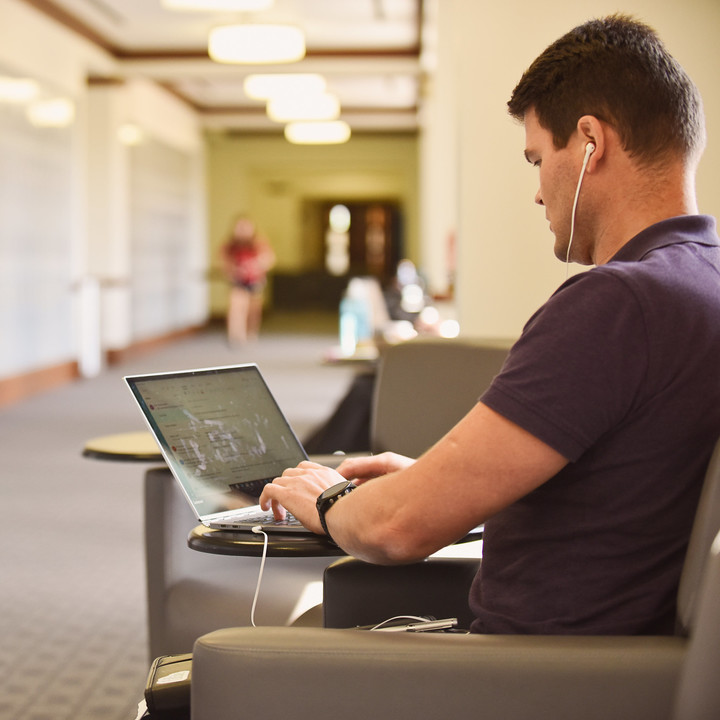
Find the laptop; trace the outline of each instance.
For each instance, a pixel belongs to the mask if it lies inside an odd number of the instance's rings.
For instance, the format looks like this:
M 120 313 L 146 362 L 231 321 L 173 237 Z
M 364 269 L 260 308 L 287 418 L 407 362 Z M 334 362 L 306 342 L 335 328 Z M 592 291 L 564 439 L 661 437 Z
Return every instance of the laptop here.
M 307 455 L 269 389 L 256 364 L 238 365 L 173 372 L 125 376 L 125 380 L 162 452 L 169 467 L 199 521 L 210 528 L 247 531 L 259 525 L 266 531 L 311 533 L 292 516 L 277 522 L 271 512 L 261 510 L 258 501 L 262 488 L 286 469 L 307 459 Z

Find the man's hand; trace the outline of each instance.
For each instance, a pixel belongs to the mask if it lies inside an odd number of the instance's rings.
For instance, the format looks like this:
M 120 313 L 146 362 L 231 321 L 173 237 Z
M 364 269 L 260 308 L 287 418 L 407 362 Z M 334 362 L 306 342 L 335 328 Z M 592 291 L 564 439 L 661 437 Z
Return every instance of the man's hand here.
M 324 532 L 319 521 L 316 505 L 317 498 L 323 491 L 345 479 L 333 469 L 308 461 L 303 461 L 296 467 L 285 470 L 282 475 L 264 487 L 259 502 L 264 510 L 272 509 L 275 518 L 279 520 L 284 518 L 288 510 L 307 528 L 317 534 L 323 535 Z
M 358 457 L 352 457 L 345 460 L 337 467 L 337 471 L 346 479 L 351 480 L 358 485 L 374 478 L 404 469 L 413 464 L 416 460 L 391 452 L 385 452 L 377 455 Z

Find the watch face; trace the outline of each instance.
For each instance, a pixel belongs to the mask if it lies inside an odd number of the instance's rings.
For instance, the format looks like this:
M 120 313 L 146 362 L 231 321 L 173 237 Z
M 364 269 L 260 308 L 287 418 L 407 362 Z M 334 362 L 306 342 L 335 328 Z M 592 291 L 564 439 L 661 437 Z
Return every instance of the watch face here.
M 321 496 L 322 499 L 328 499 L 334 497 L 339 494 L 343 492 L 351 483 L 348 481 L 343 481 L 332 486 L 324 491 Z

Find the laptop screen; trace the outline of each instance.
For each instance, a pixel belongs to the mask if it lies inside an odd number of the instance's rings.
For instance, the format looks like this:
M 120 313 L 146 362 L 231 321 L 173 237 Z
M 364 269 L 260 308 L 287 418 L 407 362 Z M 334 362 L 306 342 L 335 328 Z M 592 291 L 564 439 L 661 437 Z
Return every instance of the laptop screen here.
M 289 467 L 293 467 L 306 458 L 306 454 L 269 390 L 256 365 L 235 366 L 139 376 L 130 376 L 125 378 L 162 450 L 168 464 L 200 517 L 255 504 L 263 486 Z

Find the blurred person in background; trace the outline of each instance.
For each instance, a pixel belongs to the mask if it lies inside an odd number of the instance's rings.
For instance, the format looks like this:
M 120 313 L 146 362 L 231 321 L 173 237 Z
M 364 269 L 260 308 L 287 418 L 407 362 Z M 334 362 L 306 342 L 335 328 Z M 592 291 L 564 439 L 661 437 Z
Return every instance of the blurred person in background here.
M 266 284 L 268 271 L 272 268 L 275 262 L 275 255 L 268 241 L 258 234 L 254 223 L 246 217 L 240 217 L 236 221 L 229 239 L 222 249 L 222 255 L 225 273 L 231 285 L 230 297 L 227 320 L 228 343 L 234 344 L 256 339 L 259 334 L 262 319 L 263 291 Z

